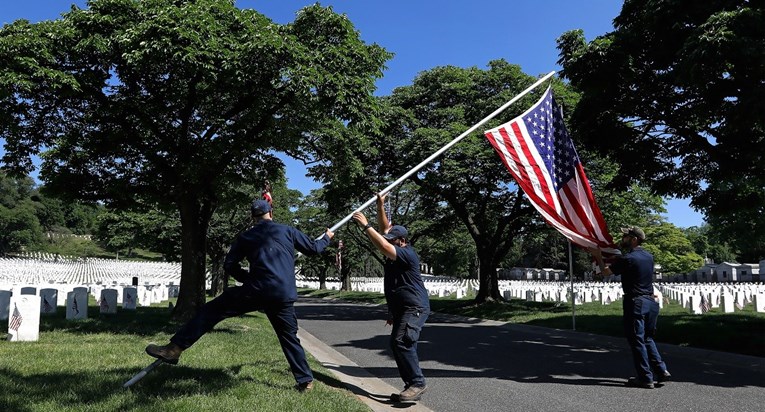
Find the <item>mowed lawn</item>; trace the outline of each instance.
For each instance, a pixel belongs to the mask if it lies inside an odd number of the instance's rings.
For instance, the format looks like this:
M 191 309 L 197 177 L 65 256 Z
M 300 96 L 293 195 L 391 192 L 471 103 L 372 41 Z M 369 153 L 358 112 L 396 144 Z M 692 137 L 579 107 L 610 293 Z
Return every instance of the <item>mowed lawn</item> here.
M 275 335 L 266 317 L 261 312 L 225 320 L 182 355 L 180 363 L 175 366 L 161 364 L 131 388 L 122 388 L 123 384 L 154 360 L 143 352 L 145 347 L 150 342 L 165 344 L 179 326 L 169 321 L 169 309 L 165 306 L 139 307 L 136 312 L 120 310 L 117 315 L 99 315 L 98 307 L 91 297 L 88 320 L 67 321 L 62 307 L 55 316 L 42 316 L 40 339 L 36 342 L 10 342 L 0 339 L 0 411 L 99 411 L 217 411 L 369 411 L 367 407 L 342 386 L 329 372 L 309 356 L 309 361 L 317 381 L 313 391 L 299 394 L 293 387 L 295 383 Z M 0 327 L 2 336 L 8 331 L 6 321 Z
M 676 303 L 669 303 L 661 310 L 657 328 L 656 341 L 664 343 L 764 357 L 765 353 L 765 313 L 757 313 L 752 303 L 733 313 L 723 313 L 720 307 L 702 315 L 696 315 Z M 529 302 L 519 299 L 513 299 L 507 302 L 496 302 L 477 305 L 471 299 L 439 298 L 430 297 L 432 311 L 469 317 L 502 321 L 561 329 L 572 329 L 573 323 L 571 305 L 552 302 Z M 622 300 L 604 306 L 599 302 L 576 305 L 576 331 L 619 337 L 624 337 L 622 322 Z M 346 292 L 319 290 L 313 291 L 303 290 L 301 295 L 370 303 L 384 303 L 384 295 L 368 292 Z

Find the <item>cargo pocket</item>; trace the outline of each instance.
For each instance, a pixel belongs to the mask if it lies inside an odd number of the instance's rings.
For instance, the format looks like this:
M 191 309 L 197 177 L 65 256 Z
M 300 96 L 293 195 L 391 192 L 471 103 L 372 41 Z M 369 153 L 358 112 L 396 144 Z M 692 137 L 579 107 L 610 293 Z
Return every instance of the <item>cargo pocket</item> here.
M 420 326 L 411 322 L 407 322 L 406 325 L 403 340 L 405 344 L 410 345 L 418 341 L 420 334 L 421 330 Z

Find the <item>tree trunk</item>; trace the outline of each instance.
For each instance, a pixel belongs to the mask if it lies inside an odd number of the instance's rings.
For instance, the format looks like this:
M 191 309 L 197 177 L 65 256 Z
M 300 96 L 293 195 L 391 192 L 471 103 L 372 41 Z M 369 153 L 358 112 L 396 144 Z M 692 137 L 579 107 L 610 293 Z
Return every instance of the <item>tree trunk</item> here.
M 223 265 L 224 255 L 218 256 L 211 256 L 211 273 L 212 277 L 211 288 L 211 295 L 216 296 L 223 292 L 228 282 L 228 277 L 225 273 L 223 269 Z
M 351 291 L 350 272 L 350 268 L 348 265 L 345 265 L 341 266 L 340 276 L 341 282 L 341 290 L 346 291 Z
M 479 266 L 478 270 L 479 286 L 479 290 L 475 299 L 476 303 L 482 303 L 492 301 L 500 301 L 504 300 L 500 293 L 498 286 L 498 277 L 496 269 L 498 265 L 493 257 L 493 254 L 489 252 L 479 250 L 478 254 Z
M 319 289 L 321 290 L 325 290 L 328 288 L 326 287 L 327 269 L 325 268 L 320 268 L 318 272 L 319 284 Z
M 206 246 L 207 231 L 212 214 L 212 209 L 209 200 L 201 199 L 194 193 L 181 200 L 179 206 L 181 218 L 182 246 L 182 259 L 180 289 L 177 303 L 171 316 L 175 320 L 184 321 L 193 317 L 206 300 L 205 292 Z

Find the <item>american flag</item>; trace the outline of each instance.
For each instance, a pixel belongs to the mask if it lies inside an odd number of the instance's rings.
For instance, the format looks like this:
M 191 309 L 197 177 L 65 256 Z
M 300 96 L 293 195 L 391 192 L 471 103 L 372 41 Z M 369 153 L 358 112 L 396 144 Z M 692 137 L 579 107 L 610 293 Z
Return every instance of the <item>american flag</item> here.
M 583 167 L 565 127 L 562 112 L 552 96 L 552 91 L 549 87 L 541 99 L 522 115 L 496 128 L 486 131 L 485 135 L 499 155 L 505 165 L 536 209 L 540 212 L 546 221 L 574 243 L 583 247 L 597 247 L 612 253 L 618 253 L 594 197 Z
M 72 310 L 76 313 L 74 314 L 78 314 L 80 313 L 78 307 L 76 296 L 72 298 L 73 303 Z
M 337 268 L 341 273 L 342 269 L 342 250 L 344 246 L 343 241 L 339 239 L 338 244 L 336 256 L 336 266 Z
M 45 313 L 49 313 L 53 311 L 52 307 L 47 300 L 47 298 L 45 297 L 43 297 L 43 312 Z
M 110 306 L 109 305 L 105 297 L 103 296 L 101 297 L 100 306 L 100 310 L 103 311 L 109 311 Z
M 264 185 L 264 190 L 263 188 L 262 195 L 263 199 L 267 201 L 271 205 L 273 201 L 271 193 L 271 186 L 270 184 L 267 180 Z
M 709 302 L 706 298 L 705 294 L 702 294 L 700 303 L 699 307 L 701 312 L 704 313 L 708 313 L 711 308 L 711 306 Z
M 128 292 L 126 292 L 125 297 L 126 302 L 131 304 L 135 302 L 134 301 L 132 295 Z
M 16 304 L 14 304 L 14 310 L 9 322 L 9 330 L 13 330 L 18 332 L 19 327 L 20 328 L 23 319 L 21 314 L 19 310 L 18 309 Z

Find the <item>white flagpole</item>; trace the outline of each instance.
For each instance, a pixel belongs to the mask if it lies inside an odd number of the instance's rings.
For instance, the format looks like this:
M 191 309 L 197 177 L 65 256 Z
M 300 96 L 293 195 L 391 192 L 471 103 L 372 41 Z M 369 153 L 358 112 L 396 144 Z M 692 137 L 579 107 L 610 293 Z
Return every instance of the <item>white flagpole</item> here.
M 551 71 L 519 94 L 474 125 L 456 138 L 424 160 L 388 186 L 380 192 L 383 196 L 388 193 L 402 182 L 450 148 L 474 131 L 503 111 L 512 104 L 534 89 L 555 74 L 555 71 Z M 358 211 L 362 211 L 376 201 L 376 195 L 375 195 L 329 229 L 335 231 L 351 219 L 353 214 Z

